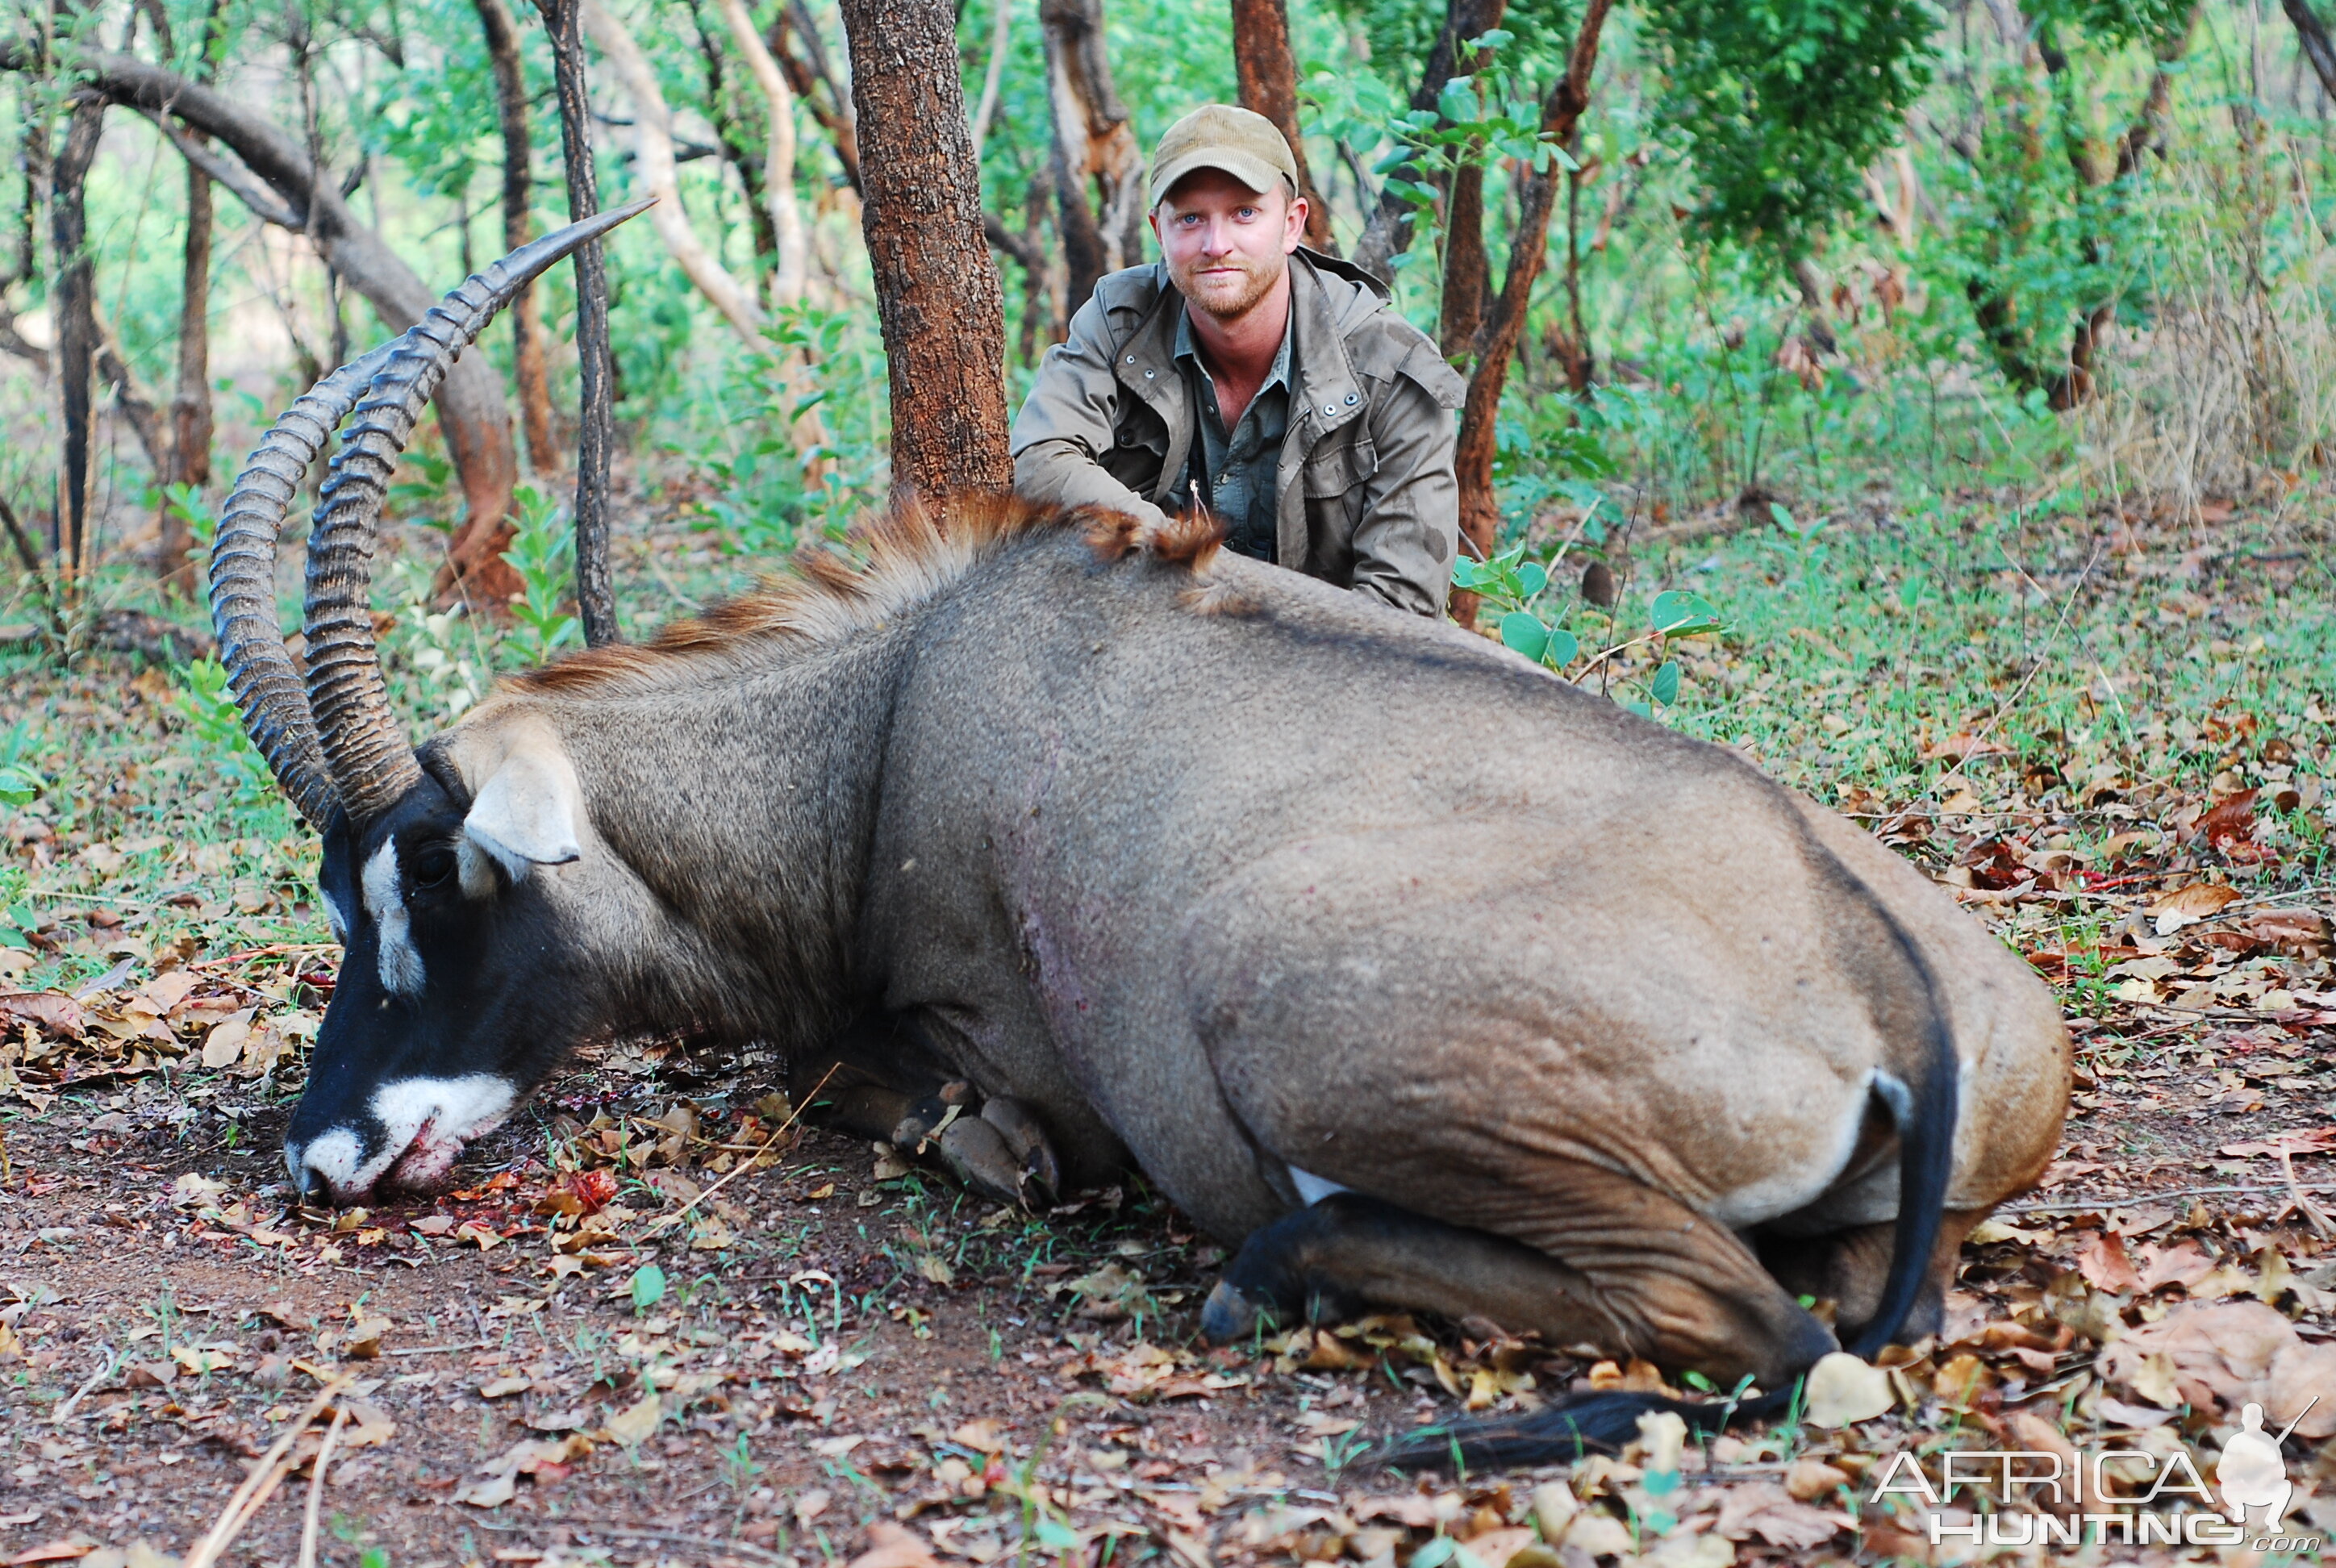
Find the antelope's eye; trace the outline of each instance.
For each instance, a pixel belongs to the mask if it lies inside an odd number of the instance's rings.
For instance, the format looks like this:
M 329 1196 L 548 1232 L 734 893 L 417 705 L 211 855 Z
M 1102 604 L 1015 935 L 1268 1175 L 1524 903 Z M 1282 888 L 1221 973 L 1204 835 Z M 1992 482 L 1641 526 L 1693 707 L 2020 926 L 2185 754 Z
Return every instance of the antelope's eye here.
M 421 846 L 414 852 L 410 866 L 417 888 L 433 888 L 443 883 L 456 872 L 456 857 L 452 848 L 443 843 L 431 843 Z

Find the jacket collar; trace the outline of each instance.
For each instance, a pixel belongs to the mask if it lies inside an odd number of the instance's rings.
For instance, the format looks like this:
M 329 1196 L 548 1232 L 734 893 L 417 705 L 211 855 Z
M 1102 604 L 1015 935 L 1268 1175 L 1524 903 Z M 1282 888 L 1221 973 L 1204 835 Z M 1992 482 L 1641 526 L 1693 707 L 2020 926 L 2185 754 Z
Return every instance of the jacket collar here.
M 1302 424 L 1309 430 L 1302 445 L 1361 413 L 1361 392 L 1345 347 L 1345 336 L 1364 317 L 1380 308 L 1385 289 L 1358 268 L 1301 247 L 1291 258 L 1291 347 L 1296 360 L 1291 414 L 1293 431 Z M 1151 307 L 1121 349 L 1114 370 L 1120 382 L 1161 414 L 1173 432 L 1181 432 L 1187 420 L 1188 404 L 1175 361 L 1178 329 L 1185 304 L 1163 262 L 1152 266 L 1156 294 Z

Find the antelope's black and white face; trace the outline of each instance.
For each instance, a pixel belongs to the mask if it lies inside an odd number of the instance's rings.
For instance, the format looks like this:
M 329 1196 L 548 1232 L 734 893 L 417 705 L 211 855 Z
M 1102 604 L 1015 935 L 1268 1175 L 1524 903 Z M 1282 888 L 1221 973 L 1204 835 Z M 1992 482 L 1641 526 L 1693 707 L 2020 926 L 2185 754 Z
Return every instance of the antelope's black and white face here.
M 312 1060 L 309 1080 L 287 1136 L 286 1159 L 295 1191 L 311 1201 L 357 1202 L 380 1190 L 432 1192 L 446 1184 L 464 1144 L 495 1127 L 553 1066 L 602 1000 L 594 960 L 571 881 L 589 874 L 582 863 L 589 834 L 572 769 L 553 741 L 523 735 L 521 744 L 501 747 L 473 794 L 447 751 L 427 758 L 423 775 L 389 810 L 357 830 L 338 823 L 325 836 L 321 886 L 345 956 Z

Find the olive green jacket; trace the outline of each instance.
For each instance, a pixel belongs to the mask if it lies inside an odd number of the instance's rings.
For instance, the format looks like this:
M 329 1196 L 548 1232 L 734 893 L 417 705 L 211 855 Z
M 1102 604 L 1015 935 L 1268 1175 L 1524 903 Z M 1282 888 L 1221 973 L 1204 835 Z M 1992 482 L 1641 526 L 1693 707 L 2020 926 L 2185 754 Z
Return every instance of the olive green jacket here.
M 1447 597 L 1457 532 L 1454 410 L 1464 401 L 1465 384 L 1426 336 L 1394 311 L 1377 282 L 1350 266 L 1301 248 L 1291 259 L 1295 375 L 1289 427 L 1277 469 L 1277 559 L 1280 563 L 1420 615 L 1439 615 Z M 1184 304 L 1163 263 L 1108 274 L 1071 321 L 1068 340 L 1049 351 L 1011 432 L 1017 493 L 1042 502 L 1104 505 L 1157 521 L 1163 507 L 1181 506 L 1195 424 L 1192 405 L 1173 356 L 1177 315 Z

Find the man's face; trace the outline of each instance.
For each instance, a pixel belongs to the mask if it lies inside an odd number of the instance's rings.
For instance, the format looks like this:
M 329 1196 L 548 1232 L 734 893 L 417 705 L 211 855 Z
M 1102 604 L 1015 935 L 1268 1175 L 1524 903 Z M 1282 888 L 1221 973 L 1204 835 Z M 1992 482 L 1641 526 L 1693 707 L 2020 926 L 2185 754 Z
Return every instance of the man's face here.
M 1268 294 L 1288 268 L 1287 258 L 1303 239 L 1307 204 L 1280 190 L 1258 193 L 1225 171 L 1202 168 L 1175 182 L 1150 218 L 1175 285 L 1188 302 L 1213 317 L 1229 321 L 1241 317 Z

